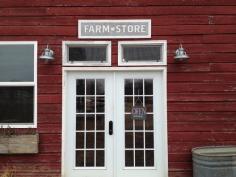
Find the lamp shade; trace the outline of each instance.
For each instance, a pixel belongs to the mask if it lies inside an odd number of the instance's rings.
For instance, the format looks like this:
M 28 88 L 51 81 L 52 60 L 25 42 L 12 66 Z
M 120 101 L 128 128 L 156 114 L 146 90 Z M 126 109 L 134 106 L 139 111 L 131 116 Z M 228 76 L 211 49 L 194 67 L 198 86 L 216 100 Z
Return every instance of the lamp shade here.
M 178 49 L 177 49 L 175 53 L 175 58 L 174 56 L 175 60 L 180 61 L 186 60 L 190 58 L 189 57 L 186 52 L 184 48 L 183 49 L 182 45 L 181 43 Z
M 47 46 L 42 53 L 40 57 L 40 59 L 49 60 L 53 60 L 54 58 L 54 54 L 53 50 L 51 50 L 48 46 L 47 44 Z

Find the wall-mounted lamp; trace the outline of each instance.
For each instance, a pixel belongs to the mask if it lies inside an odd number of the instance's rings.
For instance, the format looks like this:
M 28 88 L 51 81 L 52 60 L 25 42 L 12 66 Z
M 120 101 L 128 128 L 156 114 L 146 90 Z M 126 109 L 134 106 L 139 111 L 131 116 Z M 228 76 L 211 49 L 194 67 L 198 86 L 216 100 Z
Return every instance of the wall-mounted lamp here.
M 174 57 L 176 61 L 184 61 L 188 59 L 189 59 L 189 57 L 185 51 L 185 50 L 182 46 L 182 44 L 180 44 L 178 49 L 177 49 L 175 53 L 175 57 Z
M 52 61 L 54 58 L 54 54 L 53 50 L 51 50 L 48 46 L 47 44 L 47 46 L 42 53 L 40 57 L 40 59 L 42 59 L 46 61 Z

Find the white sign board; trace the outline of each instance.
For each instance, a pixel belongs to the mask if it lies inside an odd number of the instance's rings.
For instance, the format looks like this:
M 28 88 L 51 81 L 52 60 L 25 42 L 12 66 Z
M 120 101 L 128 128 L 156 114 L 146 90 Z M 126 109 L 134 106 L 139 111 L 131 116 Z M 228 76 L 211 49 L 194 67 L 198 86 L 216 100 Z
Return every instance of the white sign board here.
M 79 20 L 78 23 L 78 37 L 81 38 L 151 38 L 151 20 L 143 19 L 145 20 Z

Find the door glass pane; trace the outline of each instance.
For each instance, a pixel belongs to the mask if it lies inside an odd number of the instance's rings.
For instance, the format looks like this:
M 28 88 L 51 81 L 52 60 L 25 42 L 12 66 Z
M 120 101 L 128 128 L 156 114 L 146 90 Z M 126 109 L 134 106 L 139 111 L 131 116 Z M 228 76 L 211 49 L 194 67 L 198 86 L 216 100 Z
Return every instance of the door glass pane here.
M 105 165 L 105 105 L 105 79 L 77 79 L 76 82 L 76 132 L 76 167 L 104 167 Z
M 135 153 L 135 165 L 136 167 L 140 167 L 144 166 L 144 151 L 142 150 L 136 150 Z
M 125 135 L 125 147 L 128 148 L 133 148 L 134 147 L 133 144 L 133 132 L 126 132 Z
M 154 166 L 154 151 L 152 150 L 146 150 L 146 166 Z
M 104 90 L 105 92 L 104 85 L 104 80 L 102 79 L 97 79 L 96 82 L 96 95 L 104 95 Z
M 96 111 L 99 113 L 104 113 L 105 111 L 105 105 L 104 102 L 105 104 L 104 99 L 105 99 L 104 96 L 100 97 L 102 96 L 97 96 L 96 99 Z
M 93 79 L 86 79 L 86 95 L 94 95 L 95 93 L 95 80 Z
M 142 95 L 143 93 L 143 79 L 135 79 L 134 82 L 134 89 L 135 95 Z
M 94 140 L 95 140 L 94 136 L 95 136 L 94 132 L 87 132 L 86 135 L 86 148 L 94 148 L 94 144 L 95 144 Z
M 135 148 L 143 148 L 144 146 L 144 141 L 143 132 L 136 132 L 135 135 Z
M 95 97 L 93 96 L 86 96 L 86 112 L 89 113 L 95 113 Z
M 104 165 L 104 150 L 97 150 L 96 153 L 96 166 L 99 167 L 103 167 Z
M 133 95 L 133 79 L 125 79 L 125 95 Z
M 84 166 L 84 150 L 77 150 L 76 153 L 76 166 Z
M 78 149 L 81 148 L 79 149 L 84 148 L 84 132 L 77 132 L 76 135 L 76 148 Z
M 133 130 L 133 122 L 135 122 L 131 119 L 131 115 L 129 114 L 125 114 L 125 130 Z
M 153 152 L 154 154 L 154 138 L 153 121 L 154 123 L 153 116 L 153 79 L 146 79 L 138 78 L 136 79 L 125 79 L 124 84 L 124 89 L 125 93 L 124 98 L 125 104 L 124 102 L 125 109 L 124 107 L 125 113 L 124 112 L 125 121 L 124 123 L 125 125 L 125 167 L 139 167 L 154 166 L 154 157 L 150 157 Z M 146 119 L 140 120 L 132 119 L 131 112 L 133 106 L 143 106 L 146 110 Z M 146 158 L 147 154 L 150 159 Z
M 94 130 L 95 128 L 95 115 L 93 114 L 87 114 L 86 117 L 86 130 Z
M 87 150 L 86 153 L 86 166 L 89 167 L 93 167 L 94 165 L 94 157 L 95 153 L 94 155 L 94 150 Z
M 154 148 L 154 139 L 153 135 L 154 137 L 153 132 L 146 132 L 145 134 L 146 138 L 145 136 L 146 140 L 145 144 L 146 143 L 145 147 L 148 148 Z
M 81 97 L 77 97 L 76 102 L 76 112 L 79 113 L 84 113 L 85 111 L 85 98 L 80 96 Z
M 126 167 L 130 167 L 134 166 L 134 151 L 132 150 L 125 150 L 125 165 Z
M 77 88 L 76 93 L 78 95 L 84 95 L 85 93 L 85 80 L 83 79 L 78 79 L 76 83 L 77 87 L 75 88 Z
M 131 110 L 133 106 L 133 97 L 131 96 L 126 96 L 125 99 L 125 112 L 127 113 L 131 112 Z
M 148 130 L 153 130 L 153 114 L 147 114 L 146 116 L 145 125 L 145 129 Z
M 25 45 L 19 44 L 21 45 L 11 45 L 3 44 L 5 45 L 0 45 L 0 82 L 27 82 L 34 81 L 34 45 L 30 44 Z
M 152 95 L 153 93 L 153 83 L 151 79 L 146 79 L 144 80 L 145 90 L 145 95 Z
M 29 87 L 23 86 L 25 87 L 16 87 L 2 86 L 4 87 L 0 87 L 0 123 L 33 123 L 34 113 L 34 87 L 29 86 Z
M 104 125 L 105 127 L 105 121 L 104 123 L 105 119 L 105 115 L 103 114 L 97 114 L 96 117 L 96 130 L 104 130 L 105 129 Z
M 104 148 L 104 142 L 105 144 L 104 137 L 104 132 L 97 132 L 96 137 L 96 141 L 97 139 L 96 143 L 96 147 L 99 148 Z
M 85 120 L 84 116 L 86 115 L 83 114 L 79 114 L 78 116 L 77 114 L 76 123 L 76 130 L 84 130 L 85 126 Z

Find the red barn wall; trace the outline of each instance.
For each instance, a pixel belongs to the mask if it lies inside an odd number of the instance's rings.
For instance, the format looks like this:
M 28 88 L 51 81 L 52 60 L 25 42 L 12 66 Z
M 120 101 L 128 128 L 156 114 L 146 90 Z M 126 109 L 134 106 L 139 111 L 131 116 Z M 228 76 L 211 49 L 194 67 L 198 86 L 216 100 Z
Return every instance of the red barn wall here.
M 63 40 L 77 40 L 77 20 L 82 19 L 152 19 L 152 40 L 167 40 L 168 44 L 168 115 L 169 177 L 192 177 L 191 148 L 204 145 L 221 145 L 236 144 L 236 0 L 190 0 L 186 1 L 180 0 L 111 0 L 107 1 L 101 0 L 59 0 L 55 1 L 41 0 L 28 1 L 24 0 L 13 1 L 9 0 L 0 0 L 0 41 L 38 41 L 38 49 L 39 55 L 47 43 L 56 53 L 55 60 L 50 64 L 46 64 L 42 61 L 38 61 L 38 130 L 40 137 L 39 155 L 0 155 L 0 164 L 1 170 L 7 166 L 14 166 L 18 175 L 26 177 L 33 176 L 60 176 L 61 170 L 61 140 L 62 84 L 62 50 L 61 46 Z M 183 44 L 191 58 L 188 62 L 178 63 L 174 62 L 173 55 L 180 42 Z M 112 40 L 112 65 L 117 66 L 117 40 Z

